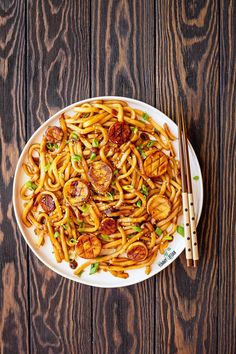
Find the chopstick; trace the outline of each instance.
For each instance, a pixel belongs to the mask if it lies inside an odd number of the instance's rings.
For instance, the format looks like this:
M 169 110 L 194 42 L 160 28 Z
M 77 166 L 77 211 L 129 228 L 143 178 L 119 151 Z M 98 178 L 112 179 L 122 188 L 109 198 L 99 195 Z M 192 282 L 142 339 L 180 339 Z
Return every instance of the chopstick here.
M 196 221 L 194 209 L 194 203 L 193 198 L 190 167 L 188 150 L 187 133 L 184 119 L 183 114 L 183 108 L 181 103 L 180 115 L 179 113 L 178 118 L 178 130 L 179 148 L 181 171 L 182 192 L 183 212 L 184 221 L 185 241 L 185 251 L 187 263 L 188 267 L 192 266 L 197 267 L 199 258 L 198 249 L 198 245 L 196 227 Z

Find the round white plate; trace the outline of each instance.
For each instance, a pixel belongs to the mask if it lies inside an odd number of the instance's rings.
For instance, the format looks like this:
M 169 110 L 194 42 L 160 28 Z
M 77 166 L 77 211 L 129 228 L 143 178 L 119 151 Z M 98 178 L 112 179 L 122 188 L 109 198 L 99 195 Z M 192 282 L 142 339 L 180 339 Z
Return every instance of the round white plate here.
M 167 123 L 172 133 L 177 136 L 178 129 L 176 124 L 164 114 L 155 108 L 147 104 L 140 101 L 124 97 L 110 96 L 92 98 L 77 102 L 61 110 L 46 121 L 31 137 L 23 150 L 18 162 L 14 178 L 13 189 L 13 203 L 17 222 L 22 233 L 28 245 L 35 254 L 44 264 L 57 273 L 71 280 L 88 285 L 99 287 L 109 288 L 126 286 L 137 283 L 149 278 L 158 273 L 175 260 L 185 248 L 184 238 L 176 232 L 173 242 L 171 242 L 164 255 L 158 254 L 157 258 L 152 266 L 152 272 L 148 275 L 145 274 L 145 268 L 129 271 L 129 278 L 123 279 L 113 276 L 108 272 L 101 271 L 93 275 L 89 275 L 89 269 L 82 273 L 80 277 L 73 275 L 73 271 L 66 262 L 57 263 L 52 252 L 52 247 L 48 238 L 43 246 L 39 248 L 36 245 L 36 237 L 34 234 L 33 227 L 29 229 L 23 223 L 21 217 L 23 209 L 23 202 L 20 197 L 20 188 L 28 179 L 23 170 L 22 163 L 27 160 L 27 153 L 30 145 L 40 141 L 48 125 L 58 125 L 58 120 L 62 113 L 70 111 L 76 105 L 95 100 L 104 100 L 113 99 L 126 101 L 130 106 L 144 111 L 149 115 L 160 125 Z M 198 221 L 201 215 L 203 200 L 203 188 L 201 171 L 197 157 L 191 145 L 189 143 L 189 152 L 192 177 L 199 176 L 198 180 L 192 180 L 196 216 Z M 178 159 L 178 144 L 176 139 L 174 146 Z M 178 224 L 182 225 L 182 220 L 180 216 Z M 84 260 L 79 260 L 79 264 L 84 262 Z

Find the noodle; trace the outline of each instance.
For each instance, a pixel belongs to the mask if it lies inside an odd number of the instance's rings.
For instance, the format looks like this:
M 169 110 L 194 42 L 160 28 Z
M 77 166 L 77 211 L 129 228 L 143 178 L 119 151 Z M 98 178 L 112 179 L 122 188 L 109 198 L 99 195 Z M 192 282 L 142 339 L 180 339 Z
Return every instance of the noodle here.
M 144 112 L 130 107 L 123 101 L 110 100 L 89 102 L 73 108 L 74 115 L 62 114 L 58 126 L 48 127 L 40 143 L 31 145 L 28 152 L 28 161 L 23 164 L 24 173 L 31 179 L 21 187 L 20 198 L 25 201 L 22 219 L 27 228 L 34 226 L 37 246 L 42 248 L 47 237 L 50 241 L 57 262 L 67 261 L 76 275 L 80 275 L 83 270 L 90 266 L 90 274 L 96 273 L 98 269 L 110 272 L 114 276 L 126 279 L 129 275 L 126 271 L 143 268 L 148 275 L 158 253 L 164 253 L 176 230 L 178 216 L 182 213 L 181 190 L 179 163 L 176 159 L 172 143 L 175 138 L 166 123 L 162 127 Z M 77 260 L 88 259 L 85 263 L 78 265 Z

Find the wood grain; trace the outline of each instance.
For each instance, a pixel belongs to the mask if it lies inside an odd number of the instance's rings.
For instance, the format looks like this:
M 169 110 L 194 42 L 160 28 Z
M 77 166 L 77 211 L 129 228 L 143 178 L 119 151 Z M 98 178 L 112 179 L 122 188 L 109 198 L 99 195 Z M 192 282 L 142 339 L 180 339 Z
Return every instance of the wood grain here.
M 169 116 L 176 120 L 180 99 L 183 100 L 190 140 L 199 158 L 203 174 L 204 186 L 204 205 L 201 221 L 198 228 L 200 257 L 199 267 L 195 269 L 187 269 L 184 254 L 161 274 L 157 283 L 156 296 L 156 353 L 176 353 L 180 354 L 205 353 L 217 353 L 217 331 L 218 267 L 218 241 L 216 236 L 219 232 L 219 226 L 216 221 L 219 217 L 219 198 L 215 197 L 219 194 L 219 104 L 219 31 L 218 16 L 219 10 L 217 1 L 192 2 L 176 1 L 162 1 L 157 3 L 156 13 L 157 35 L 156 49 L 157 53 L 156 63 L 157 83 L 157 106 Z
M 219 294 L 218 311 L 219 315 L 218 324 L 218 353 L 236 353 L 236 249 L 236 208 L 235 203 L 236 189 L 235 185 L 236 177 L 236 120 L 235 116 L 236 104 L 236 90 L 235 86 L 236 74 L 236 44 L 235 40 L 236 22 L 236 3 L 233 1 L 221 1 L 220 22 L 220 110 L 221 115 L 220 124 L 220 179 L 221 183 L 220 204 L 222 206 L 220 222 L 219 253 Z
M 92 96 L 103 95 L 117 95 L 138 98 L 151 104 L 155 105 L 155 86 L 154 65 L 155 49 L 153 45 L 154 31 L 154 1 L 145 2 L 135 1 L 95 1 L 92 7 Z M 93 353 L 121 353 L 154 353 L 154 315 L 155 311 L 154 292 L 154 284 L 158 279 L 153 278 L 138 285 L 119 289 L 93 289 Z
M 28 95 L 27 128 L 28 138 L 35 131 L 37 127 L 54 113 L 71 103 L 89 96 L 90 81 L 89 76 L 90 60 L 89 56 L 90 50 L 89 20 L 90 16 L 89 2 L 84 1 L 58 2 L 32 0 L 28 2 L 27 17 L 27 52 L 28 56 L 27 71 L 27 91 Z M 91 288 L 77 284 L 63 278 L 51 271 L 37 260 L 35 256 L 30 253 L 30 301 L 31 349 L 32 353 L 83 353 L 87 354 L 91 352 Z
M 0 157 L 1 161 L 0 168 L 0 221 L 1 225 L 0 238 L 0 347 L 1 353 L 14 353 L 16 348 L 22 353 L 28 353 L 28 289 L 27 274 L 28 270 L 27 257 L 27 247 L 16 226 L 15 219 L 13 215 L 12 194 L 12 186 L 14 170 L 21 150 L 25 142 L 25 126 L 24 122 L 25 114 L 25 108 L 24 104 L 25 96 L 25 79 L 24 75 L 25 57 L 25 14 L 25 7 L 23 2 L 17 2 L 9 1 L 0 3 L 0 90 L 0 116 L 1 120 L 0 127 Z

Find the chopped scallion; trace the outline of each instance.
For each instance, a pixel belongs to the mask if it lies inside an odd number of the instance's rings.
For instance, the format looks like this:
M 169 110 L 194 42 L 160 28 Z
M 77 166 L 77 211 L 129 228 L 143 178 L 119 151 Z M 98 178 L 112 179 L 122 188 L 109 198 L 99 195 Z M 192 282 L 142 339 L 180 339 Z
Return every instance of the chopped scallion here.
M 99 143 L 97 139 L 95 138 L 94 137 L 92 144 L 93 147 L 97 148 L 99 145 Z
M 166 241 L 172 241 L 173 239 L 171 236 L 167 235 L 165 236 L 164 236 L 162 240 L 163 242 Z
M 90 157 L 90 160 L 93 161 L 96 157 L 96 153 L 92 153 Z
M 177 231 L 183 238 L 184 236 L 184 227 L 179 225 L 177 227 Z
M 110 237 L 109 236 L 105 234 L 102 234 L 100 235 L 102 239 L 106 241 L 110 240 Z
M 55 238 L 58 238 L 60 234 L 58 233 L 60 232 L 55 232 L 54 235 Z
M 76 132 L 72 132 L 70 136 L 73 140 L 78 140 L 78 136 Z
M 48 173 L 48 169 L 49 170 L 51 165 L 50 164 L 49 162 L 45 167 L 44 169 L 46 173 L 47 171 Z
M 96 273 L 97 272 L 99 267 L 99 263 L 98 262 L 91 264 L 89 275 L 90 274 L 91 275 Z
M 138 208 L 139 206 L 139 209 L 142 205 L 142 201 L 140 200 L 138 200 L 136 204 Z
M 138 128 L 136 127 L 130 127 L 130 129 L 134 134 L 138 132 Z
M 157 227 L 155 231 L 155 233 L 159 236 L 161 236 L 162 232 L 161 228 Z
M 149 117 L 147 113 L 143 112 L 142 117 L 143 122 L 144 121 L 148 121 Z
M 36 190 L 37 189 L 37 185 L 33 182 L 31 181 L 27 181 L 26 184 L 25 184 L 28 189 L 32 190 Z
M 122 187 L 123 189 L 127 191 L 132 192 L 134 191 L 134 187 L 131 185 L 126 185 Z
M 148 196 L 148 188 L 144 185 L 142 185 L 141 189 L 141 193 L 146 196 Z
M 155 141 L 154 140 L 150 140 L 147 145 L 148 148 L 153 146 L 155 143 Z
M 82 160 L 82 156 L 78 154 L 76 154 L 72 156 L 72 158 L 74 161 L 81 162 Z
M 113 194 L 115 193 L 111 192 L 107 192 L 106 195 L 107 198 L 112 201 L 114 200 Z
M 131 227 L 135 230 L 133 231 L 140 232 L 141 232 L 141 228 L 137 226 L 136 226 Z
M 193 179 L 195 180 L 199 180 L 199 176 L 194 176 Z

